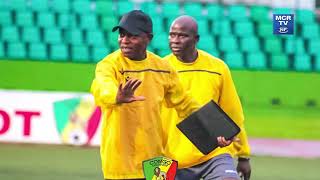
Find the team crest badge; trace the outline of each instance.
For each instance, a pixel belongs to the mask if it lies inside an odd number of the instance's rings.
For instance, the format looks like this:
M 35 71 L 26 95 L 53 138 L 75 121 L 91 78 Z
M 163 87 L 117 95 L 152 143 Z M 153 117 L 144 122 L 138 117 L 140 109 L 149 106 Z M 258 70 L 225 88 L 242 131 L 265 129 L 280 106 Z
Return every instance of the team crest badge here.
M 175 178 L 176 173 L 178 165 L 178 162 L 169 158 L 165 157 L 157 157 L 152 159 L 143 161 L 143 169 L 146 180 L 174 180 Z

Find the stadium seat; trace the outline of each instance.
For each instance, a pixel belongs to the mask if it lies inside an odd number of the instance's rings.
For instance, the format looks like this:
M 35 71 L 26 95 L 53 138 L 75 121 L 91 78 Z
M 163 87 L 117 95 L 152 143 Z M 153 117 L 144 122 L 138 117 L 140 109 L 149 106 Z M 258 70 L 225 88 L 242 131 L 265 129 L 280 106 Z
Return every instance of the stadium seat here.
M 81 30 L 79 29 L 68 29 L 65 33 L 64 38 L 66 41 L 68 43 L 72 45 L 83 45 L 84 43 L 83 38 L 83 34 Z
M 269 22 L 262 22 L 258 24 L 258 26 L 257 33 L 259 37 L 265 37 L 267 38 L 274 37 L 273 32 L 273 25 L 271 21 L 267 21 Z
M 161 10 L 163 11 L 161 11 L 163 16 L 169 18 L 167 17 L 175 18 L 180 15 L 180 10 L 179 3 L 173 2 L 162 2 L 161 7 L 162 7 Z
M 303 39 L 299 38 L 288 38 L 285 40 L 285 44 L 284 48 L 286 53 L 289 54 L 296 54 L 294 55 L 300 54 L 304 54 L 305 52 L 304 42 Z
M 13 21 L 12 19 L 11 12 L 6 10 L 1 9 L 0 12 L 0 26 L 7 26 L 12 25 L 12 21 Z
M 317 57 L 316 55 L 314 66 L 315 71 L 320 72 L 320 55 L 318 55 Z
M 313 40 L 308 40 L 308 53 L 312 55 L 315 55 L 320 54 L 319 49 L 320 51 L 320 39 L 315 39 Z
M 72 1 L 66 0 L 52 0 L 51 4 L 53 12 L 54 11 L 60 13 L 69 13 L 70 9 L 70 2 Z
M 294 56 L 294 69 L 298 71 L 311 71 L 312 69 L 311 60 L 309 55 L 305 54 L 302 54 Z
M 107 43 L 111 48 L 112 49 L 117 49 L 119 48 L 118 43 L 118 36 L 119 34 L 115 32 L 116 33 L 108 33 L 108 39 Z M 154 39 L 153 40 L 154 42 Z
M 248 53 L 247 58 L 247 64 L 249 69 L 262 70 L 268 69 L 267 68 L 267 62 L 265 54 L 262 52 L 258 52 L 260 51 L 256 52 Z
M 8 8 L 11 10 L 20 11 L 25 11 L 27 8 L 27 0 L 10 0 L 8 4 Z
M 48 59 L 47 48 L 46 50 L 46 45 L 42 43 L 30 43 L 29 46 L 29 51 L 28 49 L 29 57 L 30 59 L 41 60 L 46 60 Z
M 37 19 L 37 23 L 39 27 L 47 28 L 51 28 L 55 27 L 55 17 L 54 13 L 46 12 L 40 12 L 39 14 L 38 12 Z
M 79 27 L 77 25 L 76 16 L 74 14 L 64 13 L 59 13 L 57 17 L 57 23 L 59 28 L 64 29 L 70 29 Z
M 21 26 L 27 26 L 25 27 L 29 26 L 33 26 L 34 24 L 34 20 L 33 15 L 31 11 L 20 11 L 22 12 L 18 11 L 20 12 L 16 12 L 16 20 L 15 18 L 16 25 Z
M 274 70 L 280 70 L 285 71 L 289 70 L 289 61 L 287 56 L 283 54 L 271 54 L 271 69 Z
M 251 52 L 251 53 L 255 52 L 260 51 L 260 46 L 259 39 L 257 37 L 253 36 L 249 37 L 245 37 L 240 39 L 240 48 L 242 52 Z
M 313 39 L 318 38 L 320 37 L 319 34 L 320 36 L 319 24 L 315 23 L 311 23 L 309 24 L 305 24 L 301 26 L 301 34 L 303 38 L 309 39 Z
M 200 35 L 200 39 L 197 45 L 198 48 L 206 51 L 211 50 L 211 51 L 216 50 L 215 42 L 213 36 L 211 35 Z
M 232 32 L 231 27 L 231 23 L 230 21 L 226 19 L 223 19 L 219 21 L 214 21 L 212 24 L 212 28 L 211 28 L 213 32 L 214 35 L 225 36 L 233 35 L 231 34 Z
M 265 6 L 260 6 L 254 5 L 250 7 L 250 16 L 253 21 L 258 22 L 263 22 L 270 21 L 271 19 L 269 15 L 269 8 Z
M 80 18 L 80 28 L 88 30 L 94 30 L 98 29 L 98 23 L 97 18 L 95 14 L 84 14 L 86 15 L 81 15 Z
M 140 9 L 144 12 L 148 14 L 152 17 L 156 16 L 158 13 L 158 6 L 156 2 L 152 1 L 143 1 L 140 5 Z
M 18 42 L 20 38 L 19 39 L 19 35 L 18 28 L 14 26 L 6 26 L 2 28 L 2 36 L 1 36 L 3 41 L 12 42 Z
M 40 32 L 38 28 L 34 26 L 32 27 L 24 27 L 22 30 L 22 41 L 24 42 L 31 43 L 35 43 L 40 42 L 41 38 L 40 36 Z
M 236 36 L 241 37 L 247 37 L 254 36 L 254 27 L 252 22 L 250 21 L 238 21 L 240 22 L 235 22 L 234 25 L 233 32 L 234 32 Z
M 203 15 L 202 7 L 200 3 L 190 2 L 186 2 L 188 3 L 185 3 L 183 7 L 184 13 L 193 17 L 196 18 L 202 17 Z
M 101 28 L 107 32 L 107 33 L 111 33 L 112 28 L 118 24 L 118 19 L 114 16 L 104 16 L 103 18 L 102 16 L 101 23 Z
M 171 52 L 171 50 L 167 48 L 163 49 L 159 49 L 157 53 L 160 57 L 164 57 L 170 54 Z
M 153 40 L 151 42 L 152 47 L 156 49 L 167 49 L 169 48 L 168 39 L 168 34 L 164 33 L 160 34 L 159 34 L 153 37 Z
M 247 10 L 246 6 L 244 5 L 231 5 L 229 6 L 228 7 L 228 18 L 233 21 L 244 21 L 248 19 Z
M 220 36 L 218 43 L 219 41 L 219 49 L 224 52 L 233 52 L 238 50 L 238 45 L 236 37 L 232 36 Z
M 130 1 L 118 1 L 117 4 L 117 12 L 118 16 L 121 16 L 126 13 L 134 9 L 135 9 L 134 3 Z
M 89 62 L 90 60 L 89 55 L 89 51 L 87 46 L 81 45 L 79 46 L 72 46 L 71 49 L 71 57 L 73 62 Z
M 61 44 L 54 44 L 49 46 L 49 52 L 50 56 L 49 58 L 54 61 L 67 61 L 69 58 L 68 48 L 67 45 Z
M 8 57 L 14 59 L 25 59 L 26 57 L 26 47 L 24 43 L 18 42 L 14 42 L 12 43 L 8 43 L 8 47 L 7 52 Z
M 273 14 L 293 14 L 293 11 L 295 10 L 288 8 L 274 8 L 272 11 Z
M 83 15 L 88 14 L 91 12 L 91 4 L 90 0 L 75 0 L 71 1 L 72 3 L 71 8 L 74 13 Z
M 165 31 L 164 25 L 165 26 L 162 18 L 158 16 L 154 16 L 156 17 L 152 17 L 153 25 L 153 33 L 155 34 L 162 33 L 166 32 Z M 167 29 L 166 30 L 167 32 Z
M 92 50 L 92 58 L 93 62 L 99 62 L 101 60 L 111 52 L 109 48 L 101 46 L 102 47 L 93 47 Z
M 200 19 L 201 18 L 197 19 L 198 27 L 198 33 L 201 35 L 211 34 L 209 32 L 209 27 L 207 19 L 202 18 Z
M 243 69 L 245 68 L 244 63 L 244 61 L 243 54 L 239 52 L 231 52 L 229 53 L 225 53 L 224 58 L 224 60 L 231 69 Z
M 4 45 L 3 47 L 4 42 L 0 41 L 0 58 L 3 58 L 5 56 Z
M 43 12 L 48 11 L 48 6 L 49 8 L 48 3 L 50 1 L 44 0 L 31 0 L 31 9 L 36 12 Z
M 224 10 L 222 6 L 218 4 L 210 4 L 212 3 L 208 4 L 206 8 L 207 10 L 207 15 L 208 19 L 210 19 L 214 21 L 217 21 L 223 18 L 224 16 Z
M 62 43 L 62 37 L 61 30 L 59 29 L 53 28 L 49 28 L 51 29 L 44 29 L 44 42 L 50 44 L 58 44 Z
M 105 44 L 105 39 L 104 35 L 101 31 L 97 30 L 93 31 L 87 31 L 86 36 L 86 43 L 93 46 L 104 46 Z M 117 33 L 109 33 L 112 34 L 116 34 L 117 36 Z
M 264 40 L 264 48 L 265 52 L 273 54 L 275 53 L 279 53 L 282 52 L 282 47 L 281 40 L 277 38 L 267 38 L 265 39 Z
M 114 3 L 111 1 L 101 0 L 97 0 L 96 3 L 96 12 L 98 15 L 107 16 L 112 16 L 114 15 L 113 6 Z
M 304 24 L 311 24 L 315 23 L 315 15 L 313 11 L 312 10 L 302 9 L 297 9 L 296 12 L 295 18 L 297 23 Z

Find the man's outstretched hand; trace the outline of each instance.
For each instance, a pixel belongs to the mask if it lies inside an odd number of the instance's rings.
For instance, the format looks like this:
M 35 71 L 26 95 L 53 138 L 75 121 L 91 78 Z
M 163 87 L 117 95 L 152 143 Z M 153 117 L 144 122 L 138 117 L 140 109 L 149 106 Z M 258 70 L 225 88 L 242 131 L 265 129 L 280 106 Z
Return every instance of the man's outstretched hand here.
M 129 79 L 124 85 L 124 87 L 121 83 L 120 86 L 119 86 L 116 98 L 116 102 L 119 103 L 128 103 L 136 101 L 141 101 L 145 100 L 145 97 L 143 96 L 134 96 L 134 93 L 137 88 L 141 85 L 142 81 L 138 79 Z

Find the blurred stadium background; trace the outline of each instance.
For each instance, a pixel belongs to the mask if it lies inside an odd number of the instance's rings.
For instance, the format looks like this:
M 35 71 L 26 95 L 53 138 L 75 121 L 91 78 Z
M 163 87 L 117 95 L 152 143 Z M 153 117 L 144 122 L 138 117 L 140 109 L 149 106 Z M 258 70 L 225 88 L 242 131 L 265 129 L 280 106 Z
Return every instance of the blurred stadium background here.
M 319 153 L 308 156 L 309 151 L 320 152 L 320 33 L 319 12 L 320 1 L 310 0 L 193 0 L 178 1 L 122 0 L 0 0 L 0 180 L 33 179 L 73 179 L 77 180 L 92 179 L 101 179 L 98 143 L 100 138 L 94 134 L 100 130 L 94 119 L 99 116 L 99 111 L 94 108 L 92 104 L 81 97 L 87 95 L 94 72 L 95 64 L 109 53 L 117 49 L 117 33 L 111 33 L 111 29 L 118 21 L 122 14 L 133 9 L 141 9 L 151 15 L 154 23 L 154 38 L 148 49 L 162 56 L 169 54 L 168 39 L 168 29 L 173 19 L 185 13 L 196 18 L 199 24 L 200 40 L 198 47 L 224 60 L 230 67 L 244 108 L 247 132 L 252 143 L 253 154 L 252 163 L 253 170 L 252 179 L 257 180 L 314 180 L 318 179 Z M 295 14 L 294 35 L 273 35 L 272 14 Z M 72 124 L 74 116 L 84 117 L 86 123 L 86 133 L 72 131 L 76 125 Z M 80 147 L 60 144 L 87 144 L 95 147 Z M 266 150 L 275 149 L 278 153 Z M 21 117 L 25 120 L 22 126 Z

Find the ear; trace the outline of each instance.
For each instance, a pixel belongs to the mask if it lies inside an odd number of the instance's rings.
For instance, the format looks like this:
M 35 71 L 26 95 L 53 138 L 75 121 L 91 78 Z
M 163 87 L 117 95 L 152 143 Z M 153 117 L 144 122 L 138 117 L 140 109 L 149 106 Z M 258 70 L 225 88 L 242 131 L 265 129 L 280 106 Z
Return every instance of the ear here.
M 196 35 L 195 37 L 196 43 L 198 43 L 200 39 L 200 35 Z
M 153 38 L 153 34 L 148 34 L 148 38 L 150 42 Z

